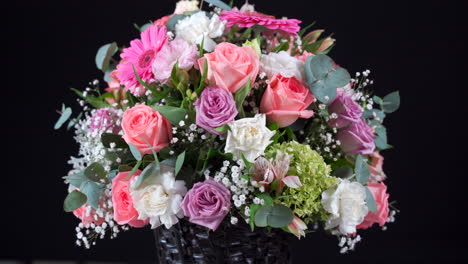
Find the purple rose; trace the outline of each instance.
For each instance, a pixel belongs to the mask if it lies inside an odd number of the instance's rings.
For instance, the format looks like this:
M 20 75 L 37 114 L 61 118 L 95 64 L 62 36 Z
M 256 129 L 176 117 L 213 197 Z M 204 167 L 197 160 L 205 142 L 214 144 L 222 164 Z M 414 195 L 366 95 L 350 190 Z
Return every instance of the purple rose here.
M 346 92 L 339 91 L 337 97 L 328 105 L 328 109 L 330 113 L 336 113 L 338 116 L 338 118 L 330 119 L 329 124 L 332 127 L 341 128 L 346 126 L 353 122 L 359 121 L 362 115 L 362 108 L 352 99 L 350 95 L 345 93 Z
M 206 87 L 201 94 L 200 98 L 196 100 L 194 104 L 196 109 L 196 124 L 211 133 L 219 135 L 223 133 L 215 130 L 215 128 L 220 127 L 234 120 L 238 113 L 233 95 L 228 91 L 224 89 L 215 87 Z
M 202 182 L 196 183 L 186 194 L 182 203 L 182 208 L 185 216 L 189 217 L 190 222 L 207 227 L 215 231 L 225 217 L 229 212 L 231 207 L 230 196 L 230 191 L 221 183 L 214 181 L 211 177 Z
M 372 129 L 366 122 L 359 118 L 359 121 L 351 123 L 349 126 L 340 130 L 337 135 L 337 139 L 341 142 L 341 147 L 344 152 L 348 155 L 363 154 L 372 154 L 375 148 L 374 137 L 375 139 Z

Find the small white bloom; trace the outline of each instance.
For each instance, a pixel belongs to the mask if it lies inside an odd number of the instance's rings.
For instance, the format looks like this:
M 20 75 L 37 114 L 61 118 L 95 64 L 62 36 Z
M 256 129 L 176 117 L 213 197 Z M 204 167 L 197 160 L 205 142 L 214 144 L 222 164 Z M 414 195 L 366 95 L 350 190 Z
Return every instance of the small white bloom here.
M 219 19 L 218 15 L 215 14 L 209 19 L 205 12 L 198 12 L 177 22 L 175 27 L 176 35 L 176 39 L 182 39 L 190 43 L 201 44 L 203 40 L 204 45 L 204 49 L 209 52 L 213 51 L 216 45 L 216 43 L 211 39 L 216 38 L 221 36 L 224 30 L 226 22 Z
M 238 223 L 238 218 L 233 216 L 232 216 L 230 221 L 232 225 L 233 224 L 234 225 Z
M 230 129 L 228 132 L 225 149 L 225 153 L 232 153 L 235 159 L 241 159 L 241 153 L 243 153 L 246 159 L 251 162 L 264 153 L 265 148 L 272 142 L 270 139 L 276 132 L 269 130 L 266 126 L 266 117 L 263 113 L 252 118 L 245 118 L 228 123 Z
M 169 229 L 173 225 L 177 223 L 179 218 L 183 217 L 181 206 L 183 196 L 184 196 L 187 191 L 184 181 L 179 180 L 175 180 L 174 170 L 171 167 L 162 165 L 161 169 L 161 173 L 150 179 L 148 179 L 144 186 L 141 186 L 137 189 L 134 188 L 138 177 L 132 178 L 131 187 L 131 194 L 134 204 L 135 209 L 138 211 L 139 215 L 138 219 L 145 220 L 149 218 L 152 229 L 156 228 L 163 224 Z
M 283 77 L 290 77 L 295 76 L 298 80 L 302 81 L 304 74 L 304 63 L 300 60 L 296 58 L 291 56 L 285 51 L 281 51 L 277 53 L 272 52 L 268 54 L 261 57 L 261 70 L 265 72 L 270 80 L 276 73 L 280 73 Z
M 182 0 L 178 2 L 177 2 L 174 14 L 183 14 L 184 12 L 188 12 L 198 10 L 198 8 L 199 2 L 196 0 L 190 1 L 192 0 Z
M 339 227 L 339 231 L 343 234 L 350 234 L 356 232 L 356 226 L 361 224 L 368 212 L 368 208 L 365 201 L 366 197 L 366 192 L 364 187 L 358 182 L 351 182 L 345 178 L 337 185 L 327 190 L 322 193 L 322 204 L 325 210 L 330 213 L 330 217 L 326 222 L 325 229 L 330 229 L 335 227 Z

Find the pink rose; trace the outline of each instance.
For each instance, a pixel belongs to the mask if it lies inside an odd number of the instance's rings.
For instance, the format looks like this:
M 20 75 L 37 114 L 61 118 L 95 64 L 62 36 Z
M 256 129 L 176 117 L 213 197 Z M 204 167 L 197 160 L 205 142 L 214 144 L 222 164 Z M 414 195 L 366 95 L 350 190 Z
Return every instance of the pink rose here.
M 295 122 L 299 118 L 309 118 L 313 116 L 314 112 L 306 109 L 315 99 L 307 87 L 294 77 L 287 78 L 278 73 L 271 80 L 262 98 L 260 106 L 260 111 L 266 114 L 269 121 L 278 123 L 279 127 L 285 127 L 290 125 Z
M 364 120 L 360 119 L 356 122 L 353 122 L 348 126 L 339 130 L 336 138 L 340 141 L 341 145 L 341 149 L 348 155 L 352 155 L 361 154 L 365 155 L 370 154 L 374 151 L 375 147 L 373 130 Z
M 173 15 L 166 15 L 168 16 L 164 16 L 158 19 L 153 22 L 154 25 L 162 26 L 166 26 L 167 23 L 172 16 Z
M 203 71 L 205 60 L 208 60 L 208 72 L 207 77 L 209 81 L 210 85 L 223 88 L 233 93 L 246 85 L 249 79 L 253 85 L 259 70 L 259 58 L 255 50 L 248 46 L 240 47 L 230 43 L 224 42 L 217 45 L 215 49 L 212 53 L 208 53 L 198 60 L 198 64 L 201 71 Z
M 229 213 L 231 206 L 230 198 L 231 199 L 230 191 L 221 183 L 215 181 L 210 177 L 203 182 L 199 182 L 194 185 L 192 189 L 188 191 L 182 203 L 182 208 L 185 216 L 189 217 L 190 222 L 207 227 L 215 231 L 225 217 Z
M 377 223 L 381 226 L 385 225 L 388 218 L 389 209 L 388 202 L 389 194 L 385 192 L 387 191 L 387 186 L 383 183 L 369 182 L 367 186 L 373 196 L 377 206 L 377 213 L 369 212 L 362 223 L 356 227 L 362 229 L 366 229 L 370 227 L 375 223 Z
M 138 170 L 127 180 L 126 179 L 130 172 L 119 172 L 116 177 L 112 181 L 112 200 L 114 212 L 114 220 L 120 225 L 128 224 L 133 227 L 142 227 L 148 223 L 148 221 L 138 220 L 138 213 L 133 204 L 133 200 L 130 194 L 130 183 L 131 179 L 139 175 L 142 171 Z
M 73 211 L 73 214 L 80 219 L 85 227 L 87 227 L 91 224 L 93 223 L 96 225 L 101 225 L 105 220 L 104 218 L 97 216 L 95 212 L 95 209 L 91 208 L 89 214 L 86 214 L 87 208 L 85 208 L 89 206 L 87 203 L 86 205 L 82 206 L 79 208 Z M 94 217 L 96 215 L 97 217 L 97 221 Z
M 377 181 L 381 181 L 385 180 L 386 176 L 383 170 L 383 165 L 384 157 L 377 151 L 369 155 L 372 164 L 369 167 L 371 174 L 371 176 L 372 180 Z
M 148 154 L 152 153 L 151 147 L 147 144 L 149 143 L 157 152 L 168 145 L 172 138 L 171 123 L 157 111 L 146 105 L 138 105 L 124 111 L 122 121 L 122 129 L 124 133 L 123 138 L 127 143 L 131 143 L 143 154 Z

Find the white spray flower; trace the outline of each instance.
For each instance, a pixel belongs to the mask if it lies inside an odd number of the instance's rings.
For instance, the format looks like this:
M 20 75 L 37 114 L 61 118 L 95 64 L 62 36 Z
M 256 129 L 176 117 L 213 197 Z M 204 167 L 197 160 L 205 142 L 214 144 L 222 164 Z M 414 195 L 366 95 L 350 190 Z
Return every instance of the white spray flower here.
M 270 80 L 275 74 L 279 73 L 283 76 L 288 78 L 295 76 L 298 80 L 303 81 L 304 71 L 304 63 L 298 59 L 289 55 L 286 51 L 281 51 L 277 53 L 273 52 L 268 54 L 261 57 L 261 71 L 265 72 Z

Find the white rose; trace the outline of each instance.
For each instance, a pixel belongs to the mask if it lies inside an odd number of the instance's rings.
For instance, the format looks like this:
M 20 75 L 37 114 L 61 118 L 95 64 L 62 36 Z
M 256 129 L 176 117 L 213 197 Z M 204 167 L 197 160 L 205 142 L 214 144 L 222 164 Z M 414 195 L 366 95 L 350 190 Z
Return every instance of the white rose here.
M 270 53 L 267 55 L 263 55 L 261 59 L 261 68 L 267 75 L 270 80 L 275 74 L 279 73 L 283 76 L 289 78 L 295 76 L 298 80 L 303 81 L 304 71 L 304 63 L 298 59 L 289 55 L 286 51 L 281 51 L 277 53 Z
M 365 217 L 368 213 L 368 208 L 365 201 L 366 197 L 366 192 L 364 187 L 358 182 L 351 182 L 345 178 L 337 185 L 327 190 L 322 193 L 322 204 L 325 210 L 330 213 L 330 217 L 326 223 L 325 229 L 330 229 L 338 226 L 341 233 L 346 235 L 356 232 L 356 226 L 362 223 Z
M 181 204 L 183 197 L 187 191 L 184 181 L 179 180 L 175 180 L 174 172 L 172 168 L 161 164 L 161 172 L 146 181 L 136 189 L 134 187 L 139 176 L 132 179 L 130 193 L 134 203 L 135 208 L 139 214 L 138 219 L 143 220 L 150 219 L 151 228 L 156 228 L 163 224 L 168 229 L 179 221 L 178 218 L 183 218 L 183 213 L 181 208 Z
M 183 14 L 184 12 L 188 12 L 198 10 L 198 6 L 199 2 L 196 0 L 193 1 L 189 0 L 182 0 L 178 2 L 177 1 L 175 12 L 174 10 L 174 14 Z
M 225 149 L 226 154 L 229 152 L 233 154 L 235 159 L 240 159 L 242 152 L 248 161 L 253 162 L 258 157 L 264 154 L 265 148 L 272 142 L 270 139 L 276 132 L 269 130 L 266 126 L 266 118 L 264 114 L 259 114 L 252 118 L 245 118 L 228 123 L 229 127 Z
M 192 44 L 199 44 L 204 43 L 204 49 L 209 52 L 213 51 L 217 43 L 211 39 L 219 37 L 223 34 L 226 22 L 219 19 L 218 15 L 214 14 L 211 19 L 206 16 L 205 12 L 198 12 L 196 13 L 179 21 L 178 21 L 175 27 L 176 35 L 176 39 L 182 39 Z

